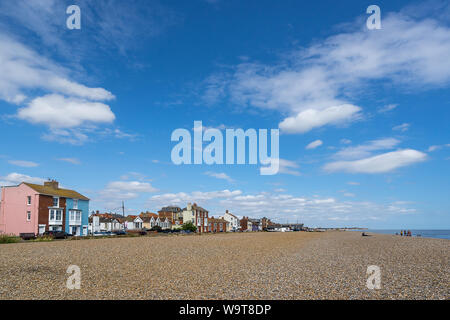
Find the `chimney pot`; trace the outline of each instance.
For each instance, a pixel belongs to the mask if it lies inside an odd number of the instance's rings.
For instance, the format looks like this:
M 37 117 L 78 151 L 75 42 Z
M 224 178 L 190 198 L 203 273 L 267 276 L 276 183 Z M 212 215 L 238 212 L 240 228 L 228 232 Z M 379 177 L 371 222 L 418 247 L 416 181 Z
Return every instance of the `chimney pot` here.
M 44 186 L 50 187 L 54 189 L 58 189 L 59 185 L 58 181 L 54 180 L 50 180 L 52 181 L 48 181 L 44 182 Z

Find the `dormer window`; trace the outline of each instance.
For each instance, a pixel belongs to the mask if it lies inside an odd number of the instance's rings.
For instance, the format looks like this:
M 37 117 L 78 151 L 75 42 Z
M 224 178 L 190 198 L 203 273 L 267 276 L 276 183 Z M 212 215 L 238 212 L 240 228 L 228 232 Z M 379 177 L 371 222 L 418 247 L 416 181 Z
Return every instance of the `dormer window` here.
M 59 198 L 57 197 L 53 197 L 53 207 L 58 208 L 59 206 Z

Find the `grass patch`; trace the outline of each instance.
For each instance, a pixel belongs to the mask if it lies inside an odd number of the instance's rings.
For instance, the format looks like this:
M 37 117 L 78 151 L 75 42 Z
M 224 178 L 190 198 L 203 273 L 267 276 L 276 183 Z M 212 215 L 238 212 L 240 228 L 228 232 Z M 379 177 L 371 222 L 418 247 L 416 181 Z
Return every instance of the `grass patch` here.
M 17 236 L 14 235 L 2 234 L 0 236 L 0 244 L 17 243 L 21 241 L 21 238 Z
M 36 238 L 36 239 L 30 241 L 37 242 L 49 242 L 54 240 L 55 239 L 51 236 L 43 236 L 39 237 Z

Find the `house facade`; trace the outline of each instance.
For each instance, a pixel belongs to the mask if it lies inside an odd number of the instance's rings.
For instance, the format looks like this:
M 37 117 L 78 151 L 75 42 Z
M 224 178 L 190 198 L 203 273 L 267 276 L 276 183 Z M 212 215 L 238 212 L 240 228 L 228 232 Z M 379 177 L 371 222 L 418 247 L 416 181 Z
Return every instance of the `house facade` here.
M 41 235 L 47 231 L 64 231 L 76 236 L 84 236 L 88 234 L 89 198 L 88 198 L 73 190 L 59 188 L 59 183 L 53 180 L 46 182 L 42 185 L 27 183 L 22 183 L 17 186 L 2 187 L 2 196 L 0 206 L 0 232 L 7 234 L 33 233 L 36 235 Z
M 155 215 L 153 216 L 147 215 L 143 217 L 141 217 L 141 218 L 143 222 L 143 228 L 147 229 L 151 229 L 154 227 L 158 226 L 162 229 L 167 230 L 165 229 L 170 229 L 172 228 L 172 224 L 168 218 L 163 218 L 162 220 L 159 216 Z
M 249 219 L 249 220 L 251 223 L 251 227 L 250 231 L 257 232 L 255 231 L 260 231 L 264 230 L 262 228 L 262 224 L 260 220 L 261 219 Z
M 245 232 L 246 231 L 253 231 L 253 227 L 251 219 L 247 218 L 249 217 L 244 216 L 241 220 L 240 218 L 240 230 Z
M 194 204 L 188 203 L 186 209 L 185 207 L 182 211 L 183 217 L 183 223 L 187 223 L 192 222 L 197 228 L 197 232 L 201 233 L 208 232 L 208 220 L 209 212 L 205 209 L 199 206 L 195 203 Z
M 229 223 L 225 220 L 220 218 L 218 219 L 217 219 L 213 217 L 212 218 L 208 218 L 208 228 L 209 232 L 217 233 L 218 232 L 227 232 L 228 227 Z
M 166 206 L 168 207 L 163 207 L 159 212 L 158 210 L 158 214 L 161 220 L 163 221 L 166 219 L 168 219 L 172 225 L 183 223 L 183 212 L 181 208 L 177 206 Z
M 226 210 L 225 214 L 219 217 L 219 219 L 223 219 L 228 222 L 227 227 L 227 232 L 235 232 L 239 230 L 240 228 L 240 221 L 238 217 Z
M 116 214 L 106 213 L 102 214 L 98 212 L 93 214 L 89 218 L 89 233 L 102 232 L 106 232 L 123 231 L 124 227 L 120 220 L 121 220 L 121 216 Z
M 124 218 L 124 228 L 127 230 L 139 230 L 143 229 L 143 220 L 139 216 L 135 216 L 131 215 Z

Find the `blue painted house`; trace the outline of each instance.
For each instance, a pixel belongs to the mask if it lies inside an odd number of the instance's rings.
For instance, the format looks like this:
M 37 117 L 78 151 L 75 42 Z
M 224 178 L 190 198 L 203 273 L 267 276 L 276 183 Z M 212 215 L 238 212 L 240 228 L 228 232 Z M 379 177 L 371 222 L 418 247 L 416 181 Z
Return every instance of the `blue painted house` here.
M 78 197 L 76 198 L 66 198 L 66 216 L 65 231 L 75 236 L 84 236 L 88 235 L 88 229 L 89 221 L 88 223 L 89 213 L 89 199 L 85 197 Z

